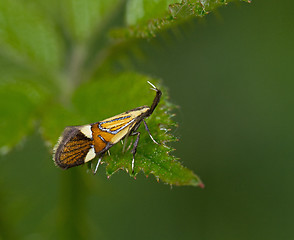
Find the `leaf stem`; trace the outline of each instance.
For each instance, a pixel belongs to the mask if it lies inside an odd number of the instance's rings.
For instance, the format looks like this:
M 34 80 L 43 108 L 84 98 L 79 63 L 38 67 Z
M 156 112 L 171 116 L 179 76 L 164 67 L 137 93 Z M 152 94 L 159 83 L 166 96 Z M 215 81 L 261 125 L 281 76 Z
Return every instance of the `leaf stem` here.
M 86 50 L 85 46 L 81 44 L 79 45 L 75 44 L 72 48 L 67 65 L 66 69 L 62 75 L 61 77 L 60 84 L 60 100 L 63 104 L 68 105 L 70 105 L 72 95 L 77 86 L 80 84 L 82 72 L 82 67 L 86 54 Z
M 88 239 L 87 234 L 88 236 L 87 226 L 85 218 L 85 198 L 84 189 L 85 189 L 81 175 L 79 169 L 72 169 L 71 171 L 67 171 L 62 174 L 61 181 L 61 189 L 60 196 L 61 200 L 58 219 L 59 232 L 62 236 L 61 239 Z

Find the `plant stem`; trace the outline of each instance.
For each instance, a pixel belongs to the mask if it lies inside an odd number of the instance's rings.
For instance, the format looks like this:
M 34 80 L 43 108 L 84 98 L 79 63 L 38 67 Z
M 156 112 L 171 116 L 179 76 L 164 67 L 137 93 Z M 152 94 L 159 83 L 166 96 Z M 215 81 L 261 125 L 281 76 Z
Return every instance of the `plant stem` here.
M 63 173 L 61 177 L 60 207 L 58 217 L 59 217 L 58 222 L 60 239 L 88 239 L 87 235 L 88 235 L 86 220 L 85 205 L 85 186 L 84 186 L 80 169 L 71 169 Z

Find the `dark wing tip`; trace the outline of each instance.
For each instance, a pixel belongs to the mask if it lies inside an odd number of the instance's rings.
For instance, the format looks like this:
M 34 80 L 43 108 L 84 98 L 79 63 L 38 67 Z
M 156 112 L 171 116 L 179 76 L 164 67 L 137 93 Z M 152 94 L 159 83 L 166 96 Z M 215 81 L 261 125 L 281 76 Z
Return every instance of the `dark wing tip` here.
M 83 164 L 86 156 L 88 152 L 92 145 L 92 140 L 87 137 L 80 131 L 78 127 L 67 127 L 62 134 L 58 141 L 53 150 L 53 160 L 55 164 L 62 169 L 66 169 Z

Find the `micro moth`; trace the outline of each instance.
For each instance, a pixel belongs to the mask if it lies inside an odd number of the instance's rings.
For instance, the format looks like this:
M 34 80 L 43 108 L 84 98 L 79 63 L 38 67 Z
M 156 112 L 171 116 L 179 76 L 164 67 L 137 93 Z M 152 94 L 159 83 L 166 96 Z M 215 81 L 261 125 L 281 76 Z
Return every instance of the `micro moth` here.
M 133 156 L 132 161 L 132 171 L 134 171 L 135 157 L 140 136 L 140 134 L 137 130 L 141 123 L 143 122 L 146 130 L 154 143 L 158 144 L 151 135 L 147 125 L 144 119 L 151 115 L 159 103 L 162 93 L 161 91 L 148 81 L 152 90 L 156 91 L 156 95 L 151 106 L 142 106 L 117 115 L 95 123 L 86 125 L 66 127 L 53 150 L 53 159 L 56 165 L 63 169 L 66 169 L 84 164 L 92 160 L 96 157 L 99 157 L 97 164 L 94 171 L 94 175 L 96 173 L 103 156 L 110 148 L 121 140 L 129 136 L 136 136 L 131 152 Z

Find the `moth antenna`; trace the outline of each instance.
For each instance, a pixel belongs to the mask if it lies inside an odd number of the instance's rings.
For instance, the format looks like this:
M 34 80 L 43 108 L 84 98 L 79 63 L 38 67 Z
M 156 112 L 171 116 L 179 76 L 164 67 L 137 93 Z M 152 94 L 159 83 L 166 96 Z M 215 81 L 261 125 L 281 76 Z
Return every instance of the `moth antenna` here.
M 154 110 L 157 106 L 160 100 L 162 94 L 161 90 L 160 90 L 154 86 L 151 82 L 147 81 L 147 83 L 151 85 L 152 87 L 151 89 L 155 91 L 156 91 L 156 95 L 150 108 L 148 115 L 149 117 L 153 112 Z
M 152 88 L 151 89 L 156 91 L 158 89 L 154 86 L 156 85 L 154 85 L 149 81 L 146 82 L 152 86 Z

